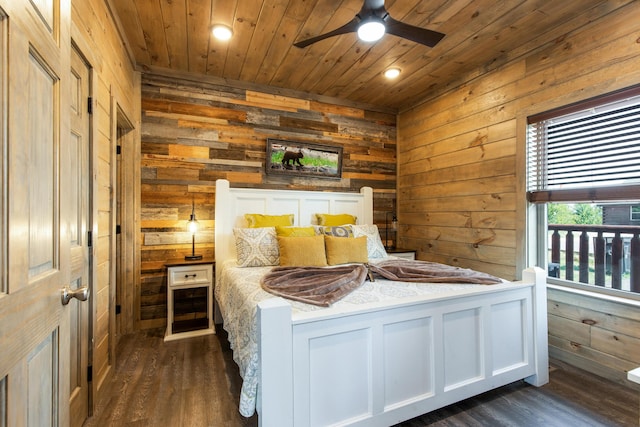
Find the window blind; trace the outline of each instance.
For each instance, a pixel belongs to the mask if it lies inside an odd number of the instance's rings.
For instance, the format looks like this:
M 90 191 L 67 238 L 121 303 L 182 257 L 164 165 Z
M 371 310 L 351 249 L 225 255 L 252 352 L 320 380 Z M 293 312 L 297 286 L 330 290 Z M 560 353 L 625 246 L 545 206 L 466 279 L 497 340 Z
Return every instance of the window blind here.
M 539 120 L 531 122 L 528 127 L 528 189 L 530 193 L 560 190 L 626 186 L 640 184 L 640 97 L 638 95 L 594 106 L 592 102 L 589 108 Z

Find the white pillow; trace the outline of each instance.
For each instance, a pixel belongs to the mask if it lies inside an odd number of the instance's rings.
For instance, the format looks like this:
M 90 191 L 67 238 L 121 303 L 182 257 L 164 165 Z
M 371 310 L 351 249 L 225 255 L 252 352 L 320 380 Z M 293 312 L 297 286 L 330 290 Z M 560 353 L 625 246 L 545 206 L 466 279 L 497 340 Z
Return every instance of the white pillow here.
M 373 224 L 374 225 L 352 225 L 350 226 L 353 232 L 353 236 L 356 237 L 367 236 L 367 250 L 369 258 L 384 258 L 388 256 L 380 237 L 377 225 Z
M 257 267 L 279 265 L 279 250 L 277 237 L 275 227 L 263 227 L 261 228 L 234 228 L 234 232 L 237 256 L 237 262 L 239 267 Z

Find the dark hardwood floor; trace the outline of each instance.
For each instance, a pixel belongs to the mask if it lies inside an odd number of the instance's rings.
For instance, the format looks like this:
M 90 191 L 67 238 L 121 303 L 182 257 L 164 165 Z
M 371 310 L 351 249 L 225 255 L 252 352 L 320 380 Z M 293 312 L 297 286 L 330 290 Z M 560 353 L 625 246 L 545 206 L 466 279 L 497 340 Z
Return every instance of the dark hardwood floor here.
M 211 426 L 257 426 L 257 416 L 247 419 L 239 414 L 238 409 L 241 380 L 224 332 L 218 335 L 211 335 L 167 342 L 163 342 L 164 330 L 157 329 L 139 332 L 122 337 L 117 348 L 116 372 L 96 406 L 95 414 L 86 421 L 84 427 L 129 426 L 151 427 L 156 426 L 186 427 Z
M 164 343 L 162 330 L 141 331 L 122 338 L 118 347 L 116 372 L 96 406 L 96 411 L 84 426 L 195 426 L 230 427 L 257 426 L 256 415 L 249 419 L 242 417 L 237 410 L 241 381 L 224 333 Z M 553 360 L 551 367 L 549 384 L 537 388 L 520 381 L 399 424 L 403 427 L 434 426 L 543 426 L 548 427 L 573 426 L 639 426 L 639 392 Z

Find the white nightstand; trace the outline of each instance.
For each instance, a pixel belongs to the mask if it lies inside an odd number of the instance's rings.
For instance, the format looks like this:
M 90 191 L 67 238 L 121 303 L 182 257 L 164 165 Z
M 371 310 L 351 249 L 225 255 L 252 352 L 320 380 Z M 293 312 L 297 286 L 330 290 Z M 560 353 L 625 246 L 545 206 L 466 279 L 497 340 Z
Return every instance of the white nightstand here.
M 215 333 L 213 322 L 213 261 L 182 261 L 184 262 L 167 263 L 167 328 L 164 341 L 167 341 L 210 334 Z
M 416 258 L 416 250 L 405 249 L 399 248 L 388 248 L 390 249 L 386 249 L 387 254 L 390 255 L 405 259 L 411 260 L 415 260 Z

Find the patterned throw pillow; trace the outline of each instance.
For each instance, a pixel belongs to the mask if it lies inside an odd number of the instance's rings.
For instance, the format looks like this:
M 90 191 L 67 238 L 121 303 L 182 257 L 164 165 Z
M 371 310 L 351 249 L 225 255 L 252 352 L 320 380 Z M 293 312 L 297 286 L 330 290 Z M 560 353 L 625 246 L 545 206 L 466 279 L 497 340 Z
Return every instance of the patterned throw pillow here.
M 353 233 L 350 225 L 336 226 L 324 226 L 314 225 L 315 233 L 318 235 L 323 235 L 337 237 L 353 237 Z
M 256 267 L 278 265 L 280 261 L 278 244 L 275 227 L 263 227 L 261 228 L 234 228 L 234 232 L 237 256 L 237 262 L 239 267 Z
M 353 231 L 353 236 L 356 237 L 367 236 L 367 249 L 369 258 L 383 258 L 388 256 L 380 237 L 377 225 L 373 224 L 374 225 L 352 225 L 351 227 Z

